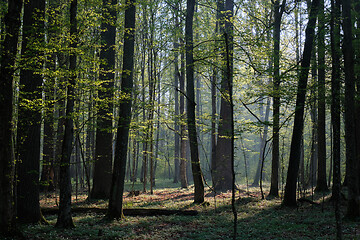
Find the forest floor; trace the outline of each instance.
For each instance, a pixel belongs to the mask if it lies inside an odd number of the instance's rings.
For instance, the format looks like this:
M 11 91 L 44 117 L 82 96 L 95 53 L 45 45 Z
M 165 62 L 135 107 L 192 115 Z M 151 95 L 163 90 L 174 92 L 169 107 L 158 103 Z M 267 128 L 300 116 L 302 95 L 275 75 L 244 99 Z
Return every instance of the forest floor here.
M 163 216 L 125 216 L 125 219 L 111 222 L 104 220 L 104 213 L 99 211 L 79 212 L 74 211 L 73 216 L 76 228 L 67 230 L 54 228 L 57 215 L 44 214 L 50 225 L 21 225 L 20 229 L 28 239 L 129 239 L 164 239 L 168 240 L 175 239 L 233 239 L 233 215 L 231 209 L 231 192 L 215 195 L 207 187 L 206 194 L 206 204 L 200 205 L 192 204 L 194 188 L 182 189 L 178 187 L 162 188 L 160 183 L 152 195 L 148 192 L 135 196 L 128 196 L 129 192 L 124 195 L 124 208 L 148 208 L 182 210 L 195 210 L 199 213 L 195 216 L 183 216 L 179 215 Z M 286 208 L 281 206 L 281 199 L 262 200 L 259 188 L 248 188 L 250 189 L 237 191 L 236 196 L 236 207 L 238 216 L 237 239 L 335 239 L 336 234 L 333 204 L 329 201 L 331 193 L 308 195 L 306 199 L 313 200 L 315 204 L 307 202 L 300 203 L 299 207 L 295 209 Z M 87 201 L 87 194 L 73 195 L 73 208 L 107 209 L 107 202 L 102 200 L 96 201 Z M 343 221 L 343 233 L 344 239 L 360 239 L 360 227 L 358 223 Z M 41 208 L 46 209 L 57 208 L 58 194 L 53 193 L 41 196 Z M 135 186 L 135 190 L 141 189 L 140 184 Z M 131 187 L 128 183 L 125 188 L 129 191 Z

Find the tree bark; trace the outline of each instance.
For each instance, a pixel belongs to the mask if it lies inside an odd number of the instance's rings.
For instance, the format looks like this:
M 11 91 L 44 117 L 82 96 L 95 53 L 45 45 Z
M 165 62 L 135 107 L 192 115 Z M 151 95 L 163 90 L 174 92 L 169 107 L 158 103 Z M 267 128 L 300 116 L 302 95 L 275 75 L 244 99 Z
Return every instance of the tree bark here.
M 286 1 L 284 0 L 280 7 L 280 1 L 276 0 L 274 3 L 274 18 L 273 41 L 274 47 L 273 60 L 274 65 L 273 68 L 273 90 L 274 94 L 273 99 L 273 132 L 272 155 L 271 180 L 271 185 L 269 195 L 273 197 L 278 197 L 279 195 L 278 191 L 279 179 L 279 142 L 280 118 L 280 85 L 281 81 L 280 76 L 280 30 L 282 16 L 285 8 Z
M 175 90 L 174 94 L 175 102 L 175 130 L 174 135 L 175 137 L 174 142 L 175 140 L 174 147 L 174 168 L 175 166 L 174 173 L 174 178 L 173 182 L 178 184 L 180 170 L 179 170 L 180 142 L 180 132 L 179 121 L 180 117 L 179 112 L 180 114 L 179 103 L 179 88 L 178 90 L 179 84 L 179 77 L 180 75 L 178 63 L 178 55 L 179 47 L 177 35 L 175 32 L 174 41 L 174 67 L 175 65 L 174 72 L 174 80 Z M 175 22 L 176 30 L 178 27 L 178 19 L 176 15 L 175 17 Z
M 76 54 L 74 51 L 77 47 L 77 7 L 78 3 L 77 0 L 72 0 L 70 4 L 70 35 L 73 40 L 70 44 L 71 49 L 75 49 L 70 52 L 70 63 L 69 67 L 70 73 L 67 86 L 67 95 L 65 129 L 62 145 L 61 157 L 60 162 L 60 192 L 59 211 L 57 220 L 56 227 L 63 228 L 71 228 L 75 227 L 72 219 L 71 208 L 71 184 L 70 165 L 72 149 L 73 145 L 74 133 L 74 129 L 73 116 L 75 99 L 76 73 Z
M 342 239 L 341 212 L 341 207 L 340 203 L 341 197 L 340 193 L 341 183 L 341 116 L 341 102 L 340 98 L 341 92 L 341 77 L 340 54 L 341 56 L 340 45 L 340 0 L 331 0 L 331 13 L 330 28 L 331 44 L 332 64 L 331 87 L 332 100 L 331 105 L 331 117 L 333 133 L 332 149 L 333 167 L 333 179 L 332 196 L 334 200 L 335 204 L 335 212 L 337 235 L 337 239 Z
M 180 121 L 181 122 L 180 127 L 180 175 L 181 187 L 184 188 L 188 188 L 187 167 L 187 160 L 188 162 L 187 153 L 187 138 L 186 125 L 185 120 L 186 122 L 185 101 L 185 95 L 184 97 L 185 89 L 185 54 L 183 50 L 181 53 L 181 74 L 179 79 L 180 83 Z
M 224 64 L 222 67 L 221 92 L 222 97 L 221 98 L 220 116 L 218 128 L 218 136 L 216 148 L 216 169 L 213 169 L 214 176 L 213 179 L 213 184 L 215 191 L 224 191 L 231 190 L 232 186 L 231 151 L 232 146 L 231 143 L 231 106 L 229 97 L 230 91 L 228 81 L 232 81 L 232 79 L 228 79 L 226 65 L 226 47 L 224 43 L 221 49 L 222 49 L 222 56 Z M 227 19 L 220 23 L 222 27 L 220 27 L 224 41 L 226 41 L 227 29 L 226 31 L 227 26 L 226 22 L 231 20 Z M 218 1 L 218 11 L 224 12 L 225 7 L 223 1 Z M 222 18 L 228 17 L 222 12 Z
M 21 53 L 23 67 L 20 72 L 20 91 L 18 115 L 17 142 L 17 152 L 18 156 L 17 167 L 17 199 L 16 204 L 18 221 L 26 223 L 37 223 L 41 220 L 39 197 L 39 182 L 40 160 L 40 142 L 41 120 L 41 104 L 39 104 L 42 98 L 42 75 L 34 73 L 43 67 L 42 53 L 31 44 L 36 43 L 43 46 L 45 38 L 44 31 L 45 0 L 32 0 L 25 3 L 24 7 L 22 44 Z
M 294 207 L 297 206 L 296 199 L 296 186 L 298 174 L 300 160 L 301 150 L 301 141 L 303 133 L 303 127 L 304 123 L 303 118 L 304 114 L 305 100 L 306 95 L 307 81 L 311 58 L 311 55 L 313 46 L 314 32 L 319 4 L 319 0 L 312 0 L 308 23 L 305 34 L 305 42 L 301 64 L 301 68 L 298 82 L 296 104 L 295 110 L 295 114 L 292 137 L 289 161 L 285 191 L 283 203 L 286 206 Z
M 124 98 L 120 103 L 119 110 L 119 118 L 115 151 L 115 155 L 109 203 L 109 206 L 107 216 L 111 219 L 121 219 L 123 215 L 122 209 L 123 197 L 127 150 L 130 124 L 131 120 L 132 95 L 133 81 L 134 53 L 135 31 L 135 12 L 136 8 L 135 4 L 136 0 L 127 0 L 126 4 L 124 30 L 124 45 L 123 62 L 122 73 L 121 92 Z
M 346 153 L 346 159 L 348 194 L 348 203 L 346 215 L 349 219 L 355 219 L 360 216 L 359 184 L 359 160 L 356 153 L 356 139 L 355 108 L 355 90 L 354 67 L 354 50 L 352 40 L 353 42 L 351 11 L 351 0 L 342 0 L 342 16 L 343 20 L 342 25 L 344 36 L 342 48 L 344 56 L 345 87 L 345 131 Z
M 325 32 L 324 0 L 320 0 L 319 6 L 319 10 L 318 23 L 319 23 L 318 30 L 318 89 L 318 122 L 317 126 L 318 136 L 318 170 L 317 183 L 315 191 L 327 191 L 328 189 L 326 178 L 326 128 L 325 101 Z
M 13 84 L 15 68 L 19 30 L 21 23 L 20 19 L 23 0 L 14 0 L 8 2 L 8 11 L 4 18 L 5 30 L 5 38 L 2 44 L 0 71 L 0 75 L 2 79 L 0 83 L 0 122 L 1 126 L 0 131 L 0 209 L 0 232 L 4 234 L 11 234 L 15 229 L 15 220 L 13 202 L 14 170 L 13 134 L 13 128 L 12 124 L 13 116 Z
M 102 16 L 101 33 L 101 38 L 104 43 L 101 49 L 100 56 L 101 65 L 100 66 L 101 72 L 99 77 L 102 84 L 102 90 L 99 90 L 99 99 L 101 100 L 98 113 L 96 133 L 95 163 L 94 170 L 93 187 L 91 193 L 91 198 L 100 199 L 109 199 L 111 181 L 112 159 L 112 152 L 113 136 L 112 132 L 113 110 L 113 100 L 114 82 L 115 74 L 114 70 L 115 66 L 115 46 L 116 30 L 117 12 L 116 10 L 117 0 L 103 0 L 103 5 L 104 11 Z
M 185 43 L 186 55 L 186 69 L 187 91 L 186 90 L 187 98 L 187 120 L 189 136 L 190 147 L 191 155 L 191 164 L 194 182 L 195 189 L 194 196 L 194 203 L 200 203 L 204 202 L 204 188 L 203 177 L 201 172 L 200 165 L 198 150 L 197 134 L 195 113 L 195 109 L 196 103 L 195 104 L 194 81 L 194 74 L 193 43 L 193 20 L 195 4 L 195 0 L 187 0 L 187 11 L 186 16 L 185 35 L 186 45 Z

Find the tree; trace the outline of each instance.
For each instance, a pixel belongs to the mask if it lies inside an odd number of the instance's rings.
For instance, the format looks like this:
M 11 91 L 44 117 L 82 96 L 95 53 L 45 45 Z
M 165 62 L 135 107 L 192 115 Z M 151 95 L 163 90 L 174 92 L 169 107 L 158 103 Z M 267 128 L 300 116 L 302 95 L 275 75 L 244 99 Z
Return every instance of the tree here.
M 19 158 L 17 164 L 17 199 L 16 203 L 18 220 L 22 222 L 31 223 L 39 222 L 41 218 L 39 198 L 39 182 L 40 158 L 41 109 L 42 92 L 41 88 L 42 84 L 42 77 L 39 73 L 43 65 L 42 55 L 40 50 L 34 46 L 36 42 L 41 47 L 45 41 L 44 26 L 45 0 L 32 0 L 25 3 L 24 8 L 22 46 L 21 51 L 22 61 L 20 75 L 20 94 L 18 114 L 17 137 L 17 157 Z
M 318 29 L 318 36 L 317 40 L 318 46 L 318 122 L 317 126 L 318 142 L 318 171 L 317 180 L 316 191 L 327 191 L 328 189 L 326 179 L 326 135 L 325 122 L 326 118 L 325 111 L 325 74 L 325 29 L 324 2 L 325 1 L 321 0 L 319 4 Z
M 119 116 L 117 134 L 115 150 L 115 154 L 111 186 L 109 204 L 107 216 L 111 219 L 120 219 L 123 215 L 122 210 L 123 196 L 127 154 L 129 129 L 131 118 L 132 97 L 133 79 L 134 55 L 135 29 L 135 12 L 136 8 L 135 4 L 136 0 L 126 0 L 126 4 L 124 28 L 124 44 L 123 63 L 122 72 L 121 93 L 123 98 L 119 106 Z
M 101 36 L 103 43 L 100 54 L 100 66 L 101 72 L 99 77 L 103 87 L 99 91 L 99 97 L 102 101 L 99 108 L 97 121 L 96 136 L 95 161 L 94 171 L 93 186 L 91 193 L 91 198 L 109 198 L 111 181 L 112 159 L 112 149 L 113 139 L 112 128 L 113 98 L 115 71 L 114 73 L 115 63 L 115 45 L 116 29 L 117 13 L 116 8 L 117 0 L 103 0 L 103 12 L 101 28 L 102 29 Z
M 221 86 L 220 88 L 221 96 L 220 117 L 218 127 L 218 137 L 216 145 L 216 163 L 213 167 L 213 184 L 215 191 L 223 191 L 232 190 L 231 159 L 231 108 L 229 96 L 230 92 L 228 81 L 233 81 L 230 79 L 228 79 L 227 69 L 226 62 L 226 46 L 224 43 L 222 47 L 222 52 L 223 64 L 221 67 Z M 227 17 L 224 2 L 220 0 L 217 5 L 218 7 L 217 11 L 221 12 L 220 19 L 221 19 L 220 30 L 222 33 L 223 41 L 225 42 L 229 25 L 225 22 L 230 21 Z
M 298 81 L 294 121 L 293 128 L 289 161 L 285 190 L 283 204 L 286 206 L 294 207 L 297 206 L 296 199 L 296 186 L 298 174 L 300 160 L 301 150 L 301 144 L 303 132 L 303 127 L 304 123 L 303 119 L 304 113 L 307 82 L 308 75 L 310 64 L 313 45 L 314 33 L 319 3 L 319 0 L 313 0 L 311 4 L 309 19 L 306 29 L 305 34 L 305 43 L 301 62 L 301 66 L 300 73 Z
M 332 97 L 331 108 L 331 118 L 333 133 L 333 178 L 332 197 L 335 203 L 335 212 L 337 235 L 337 239 L 342 239 L 341 214 L 340 206 L 341 194 L 340 190 L 341 186 L 341 154 L 340 156 L 341 148 L 341 136 L 340 138 L 341 130 L 340 94 L 341 90 L 341 74 L 340 57 L 341 53 L 340 46 L 340 0 L 332 0 L 331 3 L 330 35 L 331 37 L 332 72 L 331 77 L 331 93 Z
M 194 48 L 193 43 L 193 19 L 195 7 L 195 0 L 187 0 L 186 24 L 185 27 L 185 38 L 186 60 L 186 68 L 187 92 L 186 90 L 187 98 L 187 123 L 188 127 L 189 137 L 191 156 L 191 164 L 194 182 L 195 189 L 194 196 L 194 203 L 200 203 L 204 202 L 204 188 L 203 177 L 201 172 L 200 165 L 198 150 L 197 134 L 195 113 L 195 109 L 196 103 L 195 104 L 194 81 L 194 65 L 193 52 Z
M 278 197 L 278 189 L 279 181 L 278 183 L 279 159 L 279 141 L 280 119 L 280 85 L 281 81 L 280 76 L 280 29 L 282 16 L 285 10 L 286 0 L 283 1 L 280 7 L 280 1 L 276 0 L 274 3 L 274 18 L 273 41 L 273 64 L 274 62 L 273 69 L 273 95 L 273 132 L 272 155 L 271 182 L 271 184 L 269 196 Z
M 59 210 L 56 227 L 63 228 L 71 228 L 75 227 L 72 219 L 71 208 L 71 186 L 70 163 L 71 155 L 73 146 L 74 130 L 73 116 L 76 90 L 75 88 L 77 75 L 76 71 L 77 67 L 76 55 L 77 41 L 77 10 L 78 4 L 77 0 L 72 0 L 70 4 L 70 36 L 71 40 L 70 45 L 70 53 L 69 74 L 67 87 L 65 129 L 63 138 L 60 165 L 60 193 Z
M 347 0 L 342 0 L 342 27 L 344 34 L 342 49 L 344 56 L 345 88 L 345 131 L 346 153 L 346 159 L 348 194 L 348 203 L 346 216 L 351 219 L 354 219 L 360 216 L 359 187 L 359 160 L 356 151 L 356 144 L 355 103 L 355 90 L 354 67 L 354 54 L 353 41 L 352 26 L 351 1 Z
M 4 18 L 5 30 L 5 37 L 3 42 L 1 42 L 2 45 L 0 71 L 1 80 L 0 85 L 0 122 L 1 126 L 0 131 L 0 209 L 0 233 L 10 234 L 14 232 L 15 228 L 15 220 L 13 202 L 14 166 L 13 131 L 13 127 L 12 123 L 13 119 L 13 86 L 18 39 L 21 22 L 20 19 L 23 0 L 14 0 L 8 2 L 8 10 Z

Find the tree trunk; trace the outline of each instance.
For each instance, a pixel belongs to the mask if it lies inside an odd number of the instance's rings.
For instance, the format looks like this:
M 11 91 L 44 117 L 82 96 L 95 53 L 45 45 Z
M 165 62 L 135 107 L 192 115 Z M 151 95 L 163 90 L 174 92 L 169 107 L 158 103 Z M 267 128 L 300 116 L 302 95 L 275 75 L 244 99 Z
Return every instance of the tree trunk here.
M 216 92 L 217 82 L 216 71 L 214 67 L 213 69 L 213 75 L 211 81 L 211 107 L 212 111 L 211 118 L 211 177 L 213 177 L 213 170 L 216 169 L 216 121 L 216 112 L 217 114 L 216 107 L 216 100 L 217 90 Z
M 23 21 L 23 32 L 21 53 L 22 57 L 22 61 L 25 66 L 20 72 L 20 91 L 18 117 L 17 142 L 17 152 L 18 156 L 17 167 L 17 199 L 16 203 L 17 211 L 17 217 L 20 222 L 31 223 L 36 223 L 40 221 L 41 217 L 39 199 L 39 182 L 40 160 L 40 142 L 41 120 L 41 104 L 36 104 L 42 100 L 42 76 L 34 71 L 39 70 L 43 67 L 43 62 L 41 53 L 31 45 L 34 43 L 44 45 L 44 26 L 45 0 L 34 0 L 25 3 Z
M 301 150 L 301 141 L 303 133 L 303 127 L 304 123 L 303 119 L 304 113 L 307 82 L 308 75 L 310 64 L 313 45 L 314 33 L 316 22 L 319 0 L 312 0 L 308 23 L 305 34 L 305 42 L 301 64 L 301 68 L 298 82 L 296 103 L 294 123 L 292 136 L 290 153 L 288 170 L 283 203 L 285 206 L 289 206 L 293 207 L 297 206 L 296 199 L 296 186 L 298 174 L 300 160 Z
M 315 94 L 316 94 L 314 90 L 317 83 L 316 82 L 317 74 L 316 76 L 317 71 L 316 56 L 314 53 L 312 56 L 312 66 L 313 88 L 312 86 L 311 91 L 310 95 L 313 99 L 310 104 L 311 131 L 311 151 L 310 156 L 309 173 L 309 177 L 308 182 L 312 189 L 316 184 L 317 180 L 318 158 L 318 140 L 317 121 L 318 117 L 316 109 L 316 103 L 315 98 L 316 100 Z
M 327 191 L 328 189 L 326 178 L 326 129 L 325 100 L 325 32 L 324 0 L 321 0 L 319 4 L 319 9 L 318 24 L 319 22 L 318 31 L 318 93 L 318 122 L 317 126 L 318 134 L 318 170 L 317 183 L 315 191 Z
M 186 45 L 185 43 L 186 55 L 186 69 L 187 91 L 186 90 L 187 98 L 187 120 L 189 136 L 190 147 L 191 153 L 191 164 L 194 181 L 195 190 L 194 195 L 194 203 L 200 203 L 204 202 L 204 185 L 200 165 L 198 150 L 197 132 L 196 127 L 195 107 L 194 78 L 194 70 L 193 47 L 193 18 L 194 14 L 195 0 L 187 0 L 187 11 L 186 16 L 185 35 Z
M 174 73 L 174 79 L 175 91 L 174 95 L 175 101 L 175 130 L 174 135 L 175 137 L 174 142 L 175 140 L 174 147 L 174 178 L 173 182 L 178 184 L 179 178 L 179 173 L 180 173 L 179 169 L 180 137 L 180 132 L 179 121 L 180 117 L 179 112 L 180 114 L 179 103 L 179 95 L 178 91 L 179 83 L 179 78 L 180 74 L 178 64 L 178 55 L 179 48 L 178 39 L 175 32 L 174 41 L 174 66 L 175 64 Z M 177 30 L 178 27 L 178 19 L 176 15 L 175 20 L 176 18 L 175 24 Z
M 93 183 L 93 187 L 91 193 L 91 198 L 100 199 L 109 199 L 111 181 L 112 159 L 112 150 L 113 136 L 112 132 L 113 106 L 112 102 L 113 98 L 113 92 L 115 72 L 114 73 L 115 63 L 115 48 L 116 26 L 117 12 L 116 10 L 117 0 L 103 0 L 104 12 L 101 27 L 101 38 L 104 43 L 101 49 L 100 58 L 101 63 L 100 68 L 102 72 L 99 77 L 102 82 L 103 90 L 99 90 L 99 98 L 102 102 L 100 103 L 97 122 L 96 135 L 95 162 Z
M 281 6 L 279 0 L 274 1 L 274 18 L 273 41 L 274 47 L 273 62 L 274 62 L 273 71 L 274 76 L 273 83 L 274 96 L 273 97 L 273 132 L 272 155 L 271 180 L 271 185 L 269 195 L 273 197 L 278 197 L 279 173 L 279 141 L 280 119 L 280 85 L 281 81 L 280 76 L 280 31 L 281 21 L 285 6 L 286 1 L 284 0 Z
M 71 185 L 70 166 L 70 162 L 73 144 L 74 132 L 73 116 L 74 108 L 75 97 L 76 73 L 76 54 L 74 51 L 70 53 L 70 67 L 69 65 L 70 75 L 68 80 L 67 89 L 66 118 L 65 121 L 65 129 L 62 147 L 60 163 L 60 192 L 59 211 L 57 220 L 56 227 L 65 228 L 71 228 L 75 227 L 75 226 L 72 220 L 71 209 Z M 77 0 L 72 0 L 70 6 L 70 35 L 73 40 L 70 45 L 71 49 L 77 49 L 77 22 L 76 18 L 77 14 Z
M 342 239 L 341 212 L 341 207 L 340 203 L 341 197 L 340 193 L 341 183 L 341 116 L 341 102 L 340 98 L 341 94 L 341 77 L 340 54 L 341 54 L 340 47 L 340 0 L 331 0 L 331 13 L 330 28 L 331 44 L 332 64 L 331 87 L 332 100 L 331 107 L 331 117 L 333 133 L 332 149 L 333 163 L 333 179 L 332 196 L 334 200 L 335 204 L 335 212 L 337 235 L 337 239 Z
M 119 118 L 115 151 L 115 155 L 109 203 L 109 206 L 107 216 L 111 219 L 119 219 L 123 217 L 122 209 L 124 185 L 128 140 L 131 117 L 132 94 L 133 82 L 134 51 L 135 33 L 135 12 L 136 8 L 135 4 L 135 0 L 127 0 L 126 4 L 124 30 L 124 42 L 123 65 L 122 73 L 121 92 L 124 98 L 120 103 L 119 110 Z
M 230 92 L 228 81 L 232 80 L 228 79 L 226 65 L 223 66 L 222 67 L 221 92 L 221 99 L 220 116 L 218 128 L 218 136 L 216 150 L 216 169 L 214 169 L 214 180 L 213 184 L 215 191 L 226 191 L 232 189 L 231 150 L 232 152 L 231 139 L 231 108 L 229 96 Z M 225 64 L 226 64 L 226 52 L 225 45 L 223 45 L 222 50 L 222 55 Z M 222 36 L 226 37 L 226 25 L 221 29 L 223 33 Z M 219 1 L 221 2 L 218 9 L 224 9 L 224 1 Z M 221 23 L 224 25 L 227 23 Z M 223 20 L 226 22 L 227 20 Z
M 254 187 L 258 187 L 259 185 L 261 171 L 261 167 L 264 160 L 263 157 L 264 157 L 265 145 L 267 138 L 268 129 L 268 125 L 267 123 L 264 127 L 263 134 L 261 137 L 260 148 L 259 159 L 258 164 L 255 175 L 254 180 L 251 186 Z M 269 121 L 270 107 L 270 101 L 271 101 L 268 97 L 266 106 L 264 122 L 266 123 Z
M 354 50 L 352 40 L 353 37 L 352 32 L 351 5 L 351 0 L 342 0 L 342 17 L 343 19 L 342 26 L 344 34 L 343 44 L 342 48 L 344 56 L 345 87 L 345 131 L 346 153 L 346 162 L 348 186 L 348 203 L 346 216 L 350 219 L 355 219 L 360 216 L 359 184 L 359 161 L 356 152 L 356 146 L 355 103 L 355 92 L 354 69 Z
M 185 55 L 183 50 L 181 53 L 181 74 L 179 79 L 180 81 L 180 93 L 181 91 L 180 100 L 180 114 L 181 118 L 180 123 L 181 121 L 180 130 L 180 175 L 181 187 L 183 188 L 187 188 L 188 186 L 187 173 L 186 164 L 188 160 L 187 155 L 187 137 L 185 121 L 186 116 L 185 107 L 185 99 L 184 95 L 185 91 Z
M 4 234 L 12 233 L 15 229 L 15 220 L 13 202 L 14 170 L 13 134 L 13 128 L 12 124 L 13 116 L 13 84 L 19 32 L 20 24 L 21 26 L 20 18 L 23 0 L 14 0 L 8 2 L 8 11 L 4 18 L 5 28 L 5 38 L 2 44 L 0 71 L 0 75 L 2 79 L 0 83 L 0 122 L 1 126 L 0 131 L 0 209 L 0 232 Z

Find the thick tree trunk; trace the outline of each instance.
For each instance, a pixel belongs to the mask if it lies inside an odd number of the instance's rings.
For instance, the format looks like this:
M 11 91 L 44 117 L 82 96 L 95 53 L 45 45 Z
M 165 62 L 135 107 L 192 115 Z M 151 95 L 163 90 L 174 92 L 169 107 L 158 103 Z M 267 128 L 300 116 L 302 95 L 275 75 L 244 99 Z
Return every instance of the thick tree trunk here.
M 344 57 L 345 81 L 345 133 L 347 170 L 348 198 L 348 203 L 346 216 L 351 219 L 355 219 L 360 216 L 359 184 L 359 160 L 356 153 L 356 139 L 355 108 L 355 90 L 354 67 L 354 54 L 352 29 L 351 8 L 351 0 L 342 0 L 342 15 L 343 19 L 342 26 L 344 34 L 343 44 L 342 46 Z
M 229 96 L 230 91 L 228 81 L 232 81 L 232 79 L 228 79 L 226 65 L 223 65 L 222 68 L 221 91 L 221 99 L 220 116 L 218 128 L 218 136 L 216 148 L 216 160 L 215 169 L 213 169 L 213 184 L 215 191 L 226 191 L 232 189 L 232 184 L 231 153 L 232 149 L 231 140 L 231 106 Z M 220 29 L 223 37 L 226 37 L 227 31 L 226 21 L 231 21 L 228 19 L 222 21 Z M 224 64 L 226 64 L 226 47 L 223 43 L 222 50 L 222 56 L 224 60 Z M 225 9 L 224 2 L 219 0 L 218 5 L 218 11 L 224 12 L 221 9 Z M 225 15 L 222 17 L 226 17 Z
M 111 219 L 120 219 L 123 215 L 122 209 L 125 173 L 129 130 L 131 119 L 132 96 L 133 80 L 134 53 L 135 31 L 135 12 L 136 8 L 135 4 L 136 0 L 127 0 L 126 3 L 124 30 L 124 42 L 123 65 L 122 73 L 121 92 L 124 98 L 120 103 L 119 110 L 119 118 L 115 151 L 115 155 L 109 203 L 109 206 L 107 216 Z
M 355 81 L 356 92 L 355 93 L 355 109 L 356 115 L 355 119 L 356 127 L 356 153 L 358 161 L 360 161 L 360 25 L 359 27 L 360 21 L 360 2 L 357 1 L 354 8 L 356 12 L 355 16 L 356 20 L 355 37 L 355 41 L 353 41 L 354 45 L 355 53 L 354 63 Z M 360 190 L 360 176 L 358 179 L 359 186 L 359 192 Z M 360 164 L 359 166 L 359 171 L 360 169 Z
M 19 30 L 21 24 L 20 19 L 23 0 L 14 0 L 8 2 L 8 11 L 4 18 L 5 28 L 5 38 L 2 44 L 0 71 L 0 75 L 2 79 L 0 83 L 0 122 L 1 126 L 0 131 L 0 209 L 0 232 L 4 234 L 8 234 L 13 232 L 15 228 L 15 221 L 13 201 L 14 167 L 13 136 L 13 128 L 12 124 L 13 116 L 13 84 L 15 68 Z
M 186 42 L 185 46 L 186 52 L 186 69 L 187 91 L 186 90 L 187 98 L 187 120 L 189 136 L 190 147 L 191 155 L 191 164 L 194 182 L 195 189 L 194 196 L 194 203 L 200 203 L 204 202 L 204 188 L 203 177 L 201 172 L 200 165 L 198 149 L 197 133 L 196 126 L 195 108 L 196 104 L 195 102 L 194 83 L 194 70 L 193 47 L 193 18 L 194 14 L 195 0 L 187 0 L 187 9 L 185 31 L 185 36 Z
M 72 220 L 71 209 L 71 187 L 70 164 L 73 143 L 74 133 L 73 115 L 74 109 L 75 96 L 76 74 L 76 53 L 71 51 L 70 56 L 70 67 L 69 65 L 70 74 L 67 86 L 67 98 L 66 109 L 65 130 L 62 145 L 61 157 L 60 162 L 60 192 L 59 211 L 57 220 L 56 227 L 65 228 L 71 228 L 75 227 L 75 226 Z M 72 0 L 70 6 L 70 36 L 75 40 L 71 42 L 70 46 L 73 50 L 77 48 L 77 22 L 76 18 L 77 14 L 77 0 Z
M 56 144 L 55 143 L 55 134 L 54 123 L 55 119 L 54 116 L 55 110 L 55 106 L 52 102 L 54 101 L 55 79 L 50 77 L 45 79 L 45 83 L 43 89 L 45 97 L 45 102 L 50 102 L 49 106 L 47 111 L 44 111 L 44 125 L 43 148 L 43 157 L 41 177 L 40 184 L 40 191 L 46 192 L 55 190 L 54 183 L 54 169 L 55 155 L 54 153 Z M 55 70 L 55 59 L 53 54 L 46 62 L 46 66 L 50 69 Z
M 316 191 L 327 191 L 328 189 L 326 178 L 326 128 L 325 101 L 325 33 L 324 4 L 324 0 L 320 0 L 319 7 L 319 11 L 318 24 L 319 22 L 318 31 L 318 93 L 318 122 L 317 126 L 318 134 L 318 173 L 317 180 Z
M 17 211 L 17 217 L 20 222 L 31 223 L 36 223 L 40 221 L 41 217 L 39 199 L 39 182 L 40 160 L 40 142 L 41 120 L 41 104 L 36 104 L 42 100 L 42 76 L 34 71 L 41 70 L 43 61 L 41 53 L 31 45 L 35 43 L 42 45 L 45 39 L 44 30 L 45 0 L 33 0 L 26 2 L 24 6 L 22 47 L 21 49 L 22 61 L 25 67 L 20 72 L 20 94 L 18 115 L 17 144 L 17 157 L 19 158 L 17 162 L 17 199 L 16 203 Z
M 312 0 L 308 23 L 305 34 L 305 42 L 301 64 L 301 68 L 298 82 L 296 103 L 294 123 L 292 136 L 290 153 L 288 170 L 283 203 L 285 206 L 289 206 L 293 207 L 297 206 L 296 199 L 296 186 L 298 174 L 300 160 L 301 150 L 301 141 L 303 133 L 303 127 L 304 123 L 303 118 L 304 114 L 306 91 L 307 85 L 307 81 L 311 58 L 312 49 L 313 47 L 314 31 L 316 23 L 317 14 L 318 10 L 319 0 Z
M 93 187 L 91 193 L 91 198 L 109 199 L 111 181 L 112 159 L 112 152 L 113 136 L 112 132 L 113 96 L 113 92 L 115 72 L 114 73 L 115 63 L 115 48 L 116 26 L 117 12 L 116 10 L 117 0 L 103 0 L 103 4 L 104 10 L 101 28 L 102 29 L 101 38 L 104 43 L 100 53 L 100 60 L 102 63 L 100 66 L 102 72 L 99 77 L 102 82 L 103 90 L 99 90 L 99 97 L 101 101 L 98 114 L 96 133 L 95 163 L 94 170 Z

